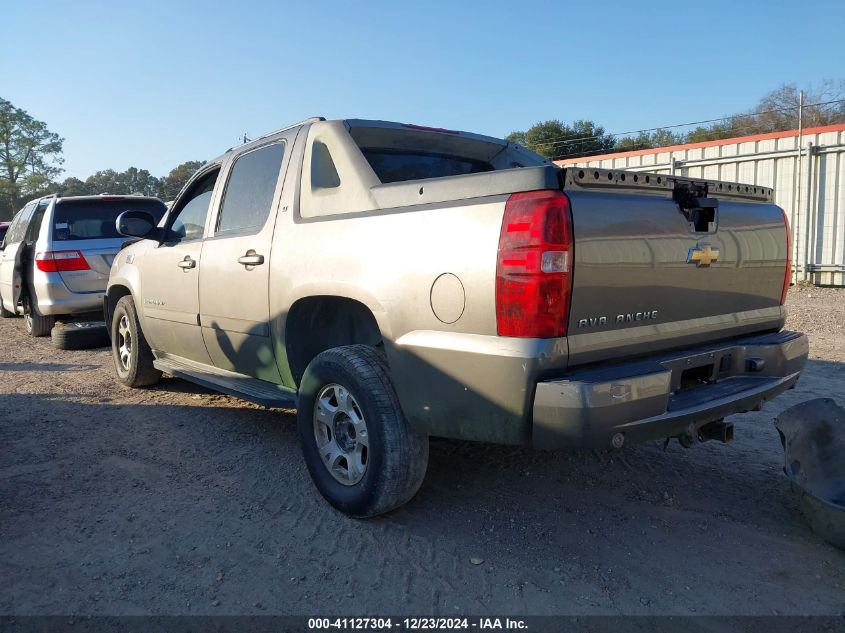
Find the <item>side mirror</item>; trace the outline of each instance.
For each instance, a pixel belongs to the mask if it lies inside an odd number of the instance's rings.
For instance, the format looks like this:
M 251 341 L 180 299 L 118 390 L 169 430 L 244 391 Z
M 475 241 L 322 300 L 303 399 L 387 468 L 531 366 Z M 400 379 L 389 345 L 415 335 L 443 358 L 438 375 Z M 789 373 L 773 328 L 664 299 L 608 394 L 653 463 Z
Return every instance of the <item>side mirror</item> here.
M 119 214 L 115 221 L 115 226 L 118 233 L 127 237 L 144 238 L 152 238 L 157 225 L 155 218 L 152 214 L 142 210 L 129 210 Z

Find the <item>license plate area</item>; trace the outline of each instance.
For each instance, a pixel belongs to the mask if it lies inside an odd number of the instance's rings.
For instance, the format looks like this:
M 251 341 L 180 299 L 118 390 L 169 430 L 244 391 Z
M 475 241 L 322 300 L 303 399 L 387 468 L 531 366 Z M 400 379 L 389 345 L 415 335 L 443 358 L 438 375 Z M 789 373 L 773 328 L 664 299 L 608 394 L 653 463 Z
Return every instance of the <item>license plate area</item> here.
M 722 353 L 710 352 L 692 356 L 673 359 L 660 363 L 672 372 L 670 386 L 671 392 L 678 392 L 705 386 L 716 381 L 720 374 Z M 728 349 L 723 354 L 729 354 Z

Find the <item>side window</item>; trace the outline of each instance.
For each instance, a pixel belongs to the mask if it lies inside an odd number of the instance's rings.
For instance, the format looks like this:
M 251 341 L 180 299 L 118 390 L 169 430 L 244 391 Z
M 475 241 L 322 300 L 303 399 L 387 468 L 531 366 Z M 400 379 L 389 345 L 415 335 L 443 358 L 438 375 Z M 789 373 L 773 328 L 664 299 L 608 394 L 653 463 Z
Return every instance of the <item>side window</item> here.
M 311 173 L 312 189 L 325 188 L 335 188 L 340 186 L 340 179 L 330 152 L 327 146 L 322 141 L 315 141 L 312 146 Z
M 49 200 L 46 200 L 39 203 L 28 226 L 24 240 L 26 243 L 37 241 L 46 210 L 49 205 Z
M 21 242 L 26 231 L 27 221 L 34 206 L 34 203 L 30 203 L 23 208 L 15 217 L 10 227 L 6 236 L 5 243 L 10 244 Z
M 22 215 L 23 215 L 23 211 L 19 211 L 13 218 L 6 232 L 3 242 L 4 247 L 15 242 L 14 237 L 16 231 L 16 227 L 19 222 Z
M 216 233 L 220 233 L 258 229 L 263 226 L 270 212 L 284 154 L 284 144 L 276 143 L 246 153 L 237 158 L 232 169 L 217 221 Z
M 170 226 L 168 239 L 182 241 L 202 239 L 215 184 L 220 170 L 216 169 L 196 182 L 183 199 L 178 202 L 179 206 L 174 210 L 173 219 L 169 220 Z

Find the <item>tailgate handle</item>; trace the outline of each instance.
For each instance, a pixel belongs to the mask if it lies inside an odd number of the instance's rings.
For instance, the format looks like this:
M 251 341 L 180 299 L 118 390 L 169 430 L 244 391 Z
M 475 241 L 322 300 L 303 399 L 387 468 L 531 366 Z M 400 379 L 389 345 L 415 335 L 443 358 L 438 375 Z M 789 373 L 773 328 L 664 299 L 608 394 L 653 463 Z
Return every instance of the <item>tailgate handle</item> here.
M 177 265 L 181 268 L 186 270 L 191 269 L 196 267 L 196 261 L 189 256 L 185 256 L 183 260 L 178 262 Z
M 264 256 L 260 254 L 257 254 L 254 250 L 250 249 L 245 255 L 238 258 L 238 263 L 248 267 L 253 266 L 260 265 L 264 263 Z

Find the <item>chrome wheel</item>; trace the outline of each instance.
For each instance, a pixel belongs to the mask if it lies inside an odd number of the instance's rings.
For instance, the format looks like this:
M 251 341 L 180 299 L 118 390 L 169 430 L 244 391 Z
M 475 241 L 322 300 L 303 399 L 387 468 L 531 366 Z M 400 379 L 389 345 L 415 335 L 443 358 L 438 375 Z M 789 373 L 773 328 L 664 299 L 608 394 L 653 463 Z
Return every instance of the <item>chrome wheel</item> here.
M 121 365 L 124 371 L 129 371 L 131 364 L 132 336 L 127 315 L 123 314 L 119 321 L 117 331 L 117 339 L 116 343 L 118 348 L 118 354 Z
M 362 412 L 355 399 L 346 388 L 341 385 L 333 383 L 322 388 L 315 402 L 313 418 L 313 429 L 318 451 L 326 468 L 339 483 L 348 486 L 356 484 L 363 478 L 367 468 L 369 439 L 366 423 Z

